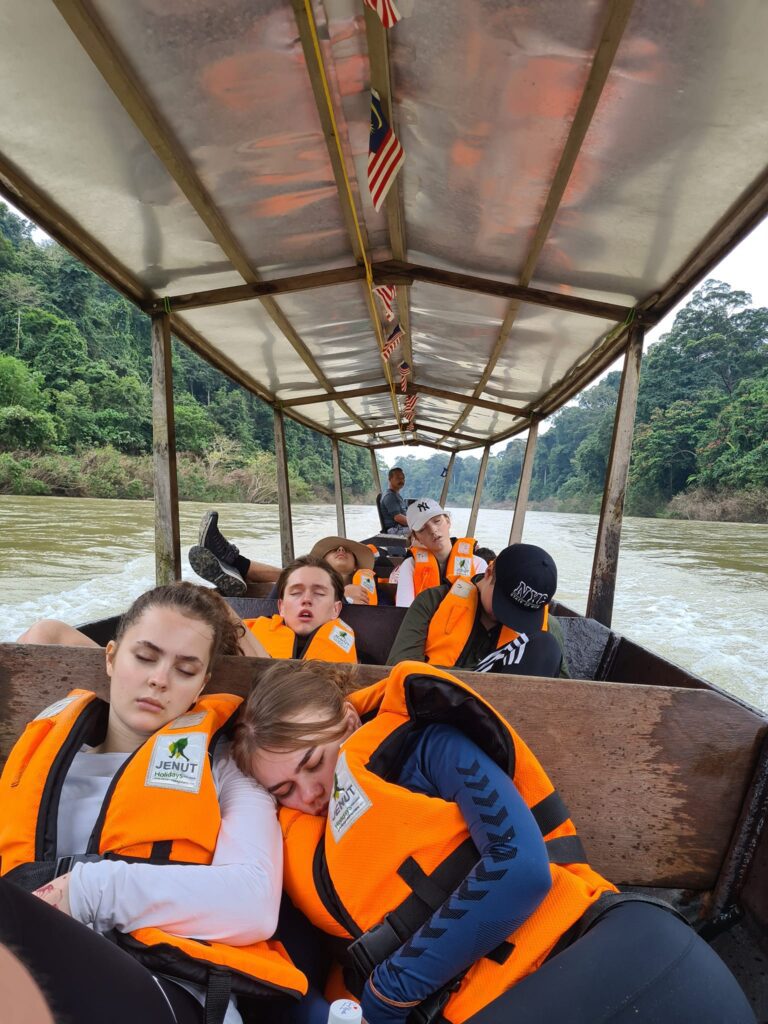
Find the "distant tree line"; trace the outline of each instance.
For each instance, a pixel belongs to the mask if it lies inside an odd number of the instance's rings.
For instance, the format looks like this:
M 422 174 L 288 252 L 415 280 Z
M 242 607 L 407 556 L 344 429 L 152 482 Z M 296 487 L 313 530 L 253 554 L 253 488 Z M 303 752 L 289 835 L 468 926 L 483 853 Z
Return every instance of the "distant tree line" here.
M 0 493 L 71 494 L 110 497 L 151 496 L 151 362 L 148 318 L 55 243 L 36 244 L 29 224 L 0 203 Z M 629 513 L 724 516 L 765 521 L 768 514 L 768 310 L 752 308 L 750 296 L 718 281 L 707 281 L 675 319 L 673 329 L 644 356 L 628 500 Z M 274 501 L 276 493 L 272 411 L 182 345 L 173 342 L 174 397 L 181 497 L 200 500 Z M 538 441 L 531 491 L 533 506 L 570 511 L 597 511 L 605 475 L 620 375 L 613 372 L 552 417 Z M 296 500 L 327 500 L 333 488 L 330 442 L 323 436 L 289 420 L 286 429 L 292 492 Z M 513 502 L 526 443 L 515 439 L 489 461 L 483 497 L 485 503 Z M 439 496 L 449 456 L 438 452 L 427 460 L 409 456 L 399 462 L 407 473 L 406 494 Z M 369 454 L 361 448 L 342 444 L 342 478 L 346 499 L 370 500 L 373 492 Z M 450 504 L 465 505 L 472 501 L 480 458 L 456 458 L 449 493 Z M 386 484 L 384 461 L 379 457 L 383 488 Z

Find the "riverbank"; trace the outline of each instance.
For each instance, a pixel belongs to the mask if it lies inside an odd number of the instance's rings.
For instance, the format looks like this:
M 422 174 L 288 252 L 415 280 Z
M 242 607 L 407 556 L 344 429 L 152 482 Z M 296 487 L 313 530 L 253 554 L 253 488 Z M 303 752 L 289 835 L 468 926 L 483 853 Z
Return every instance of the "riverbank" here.
M 153 496 L 153 471 L 151 455 L 130 456 L 106 445 L 80 454 L 40 454 L 21 451 L 0 453 L 0 495 L 150 500 Z M 212 503 L 272 504 L 277 501 L 276 465 L 273 453 L 261 452 L 248 458 L 232 457 L 218 449 L 205 456 L 179 452 L 177 463 L 180 500 Z M 768 487 L 717 493 L 701 489 L 679 494 L 656 512 L 633 510 L 631 500 L 626 514 L 649 518 L 761 524 L 768 524 Z M 531 511 L 597 516 L 600 510 L 601 495 L 580 494 L 564 499 L 553 498 L 528 504 Z M 324 485 L 306 480 L 292 473 L 290 479 L 292 501 L 299 503 L 333 503 L 333 495 Z M 364 493 L 348 492 L 345 488 L 345 501 L 374 504 L 374 490 Z M 514 508 L 514 500 L 500 502 L 484 502 L 485 507 L 502 510 Z
M 109 445 L 77 454 L 40 454 L 22 451 L 0 453 L 0 495 L 122 499 L 153 499 L 153 468 L 151 455 L 127 456 Z M 273 504 L 277 502 L 276 462 L 273 453 L 261 452 L 247 458 L 235 457 L 220 450 L 212 450 L 206 457 L 182 452 L 177 457 L 179 500 L 209 503 Z M 323 485 L 311 483 L 290 473 L 291 500 L 298 503 L 333 501 L 333 497 Z M 345 493 L 345 500 L 374 502 L 373 491 L 363 494 Z
M 768 489 L 758 489 L 717 493 L 701 489 L 697 489 L 675 495 L 671 501 L 653 513 L 634 511 L 635 518 L 684 520 L 706 522 L 737 523 L 768 525 Z M 600 511 L 601 495 L 582 496 L 565 499 L 550 498 L 544 501 L 531 501 L 528 506 L 529 510 L 562 514 L 598 515 Z M 488 507 L 499 509 L 514 509 L 514 501 L 488 503 Z M 631 516 L 633 512 L 631 505 L 625 514 Z

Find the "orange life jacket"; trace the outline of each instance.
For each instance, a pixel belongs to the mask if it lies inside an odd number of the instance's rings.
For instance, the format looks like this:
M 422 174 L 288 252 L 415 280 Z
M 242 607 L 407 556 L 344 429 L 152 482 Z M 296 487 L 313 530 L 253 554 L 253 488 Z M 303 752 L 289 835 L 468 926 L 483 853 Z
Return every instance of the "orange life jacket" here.
M 388 678 L 350 697 L 360 712 L 378 711 L 342 744 L 327 819 L 284 810 L 280 814 L 285 846 L 284 885 L 292 900 L 316 925 L 331 934 L 355 940 L 347 950 L 347 982 L 356 992 L 373 969 L 413 935 L 445 900 L 445 895 L 459 886 L 479 858 L 457 804 L 409 790 L 392 781 L 411 731 L 433 721 L 451 724 L 468 734 L 511 777 L 540 827 L 550 859 L 552 888 L 541 904 L 503 945 L 470 965 L 458 984 L 447 991 L 441 1015 L 453 1024 L 466 1020 L 540 965 L 561 937 L 603 893 L 616 888 L 589 867 L 569 813 L 535 756 L 507 722 L 473 690 L 445 672 L 411 661 L 396 666 Z
M 378 604 L 378 595 L 376 583 L 376 576 L 373 570 L 365 569 L 359 569 L 353 574 L 352 583 L 363 587 L 369 595 L 369 606 L 374 606 Z
M 189 712 L 165 725 L 130 756 L 111 782 L 85 858 L 129 859 L 157 863 L 211 864 L 222 819 L 209 756 L 216 741 L 236 713 L 242 700 L 230 694 L 217 694 L 201 698 Z M 87 690 L 75 690 L 44 711 L 31 722 L 11 751 L 0 779 L 0 872 L 27 889 L 42 883 L 41 873 L 50 864 L 49 879 L 68 870 L 78 858 L 65 858 L 63 865 L 56 862 L 56 820 L 60 794 L 69 766 L 84 742 L 98 743 L 105 733 L 109 705 Z M 229 971 L 234 991 L 250 995 L 287 993 L 297 997 L 307 991 L 306 978 L 290 961 L 281 943 L 273 940 L 235 947 L 222 942 L 201 942 L 150 927 L 118 936 L 120 943 L 149 968 L 205 985 L 211 970 Z
M 429 624 L 425 646 L 425 661 L 444 667 L 453 667 L 459 661 L 469 639 L 475 622 L 479 599 L 479 590 L 470 580 L 460 578 L 455 582 L 438 607 Z M 497 651 L 521 635 L 510 627 L 502 626 L 496 646 Z M 548 631 L 548 605 L 544 610 L 542 631 Z
M 461 537 L 454 541 L 446 563 L 444 575 L 441 579 L 439 564 L 434 554 L 426 548 L 416 543 L 409 548 L 414 560 L 414 591 L 415 597 L 425 589 L 439 585 L 444 582 L 454 583 L 458 577 L 468 578 L 472 576 L 474 563 L 473 554 L 477 541 L 473 538 Z
M 302 660 L 318 659 L 322 661 L 358 663 L 354 631 L 340 619 L 333 619 L 316 630 L 302 657 Z M 272 658 L 289 659 L 295 657 L 296 646 L 298 637 L 284 622 L 281 616 L 276 614 L 271 617 L 263 617 L 242 620 L 247 628 L 257 637 Z

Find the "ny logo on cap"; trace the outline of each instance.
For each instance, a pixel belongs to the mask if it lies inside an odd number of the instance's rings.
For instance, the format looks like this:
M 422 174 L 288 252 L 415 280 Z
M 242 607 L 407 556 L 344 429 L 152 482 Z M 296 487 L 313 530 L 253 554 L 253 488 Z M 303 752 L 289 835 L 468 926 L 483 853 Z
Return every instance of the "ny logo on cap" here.
M 430 505 L 426 502 L 419 502 L 417 505 L 417 509 L 420 511 L 427 511 Z
M 510 596 L 516 603 L 536 610 L 548 602 L 548 595 L 545 593 L 537 592 L 523 581 L 520 581 Z

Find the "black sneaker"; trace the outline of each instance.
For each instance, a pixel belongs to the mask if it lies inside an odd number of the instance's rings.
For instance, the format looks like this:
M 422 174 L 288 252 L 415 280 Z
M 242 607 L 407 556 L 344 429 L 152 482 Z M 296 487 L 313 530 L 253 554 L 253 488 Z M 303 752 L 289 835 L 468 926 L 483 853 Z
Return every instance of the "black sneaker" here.
M 221 561 L 232 565 L 239 554 L 239 550 L 237 546 L 227 541 L 218 528 L 218 511 L 210 510 L 203 515 L 200 525 L 198 541 L 199 545 L 206 548 L 211 552 Z
M 198 545 L 191 548 L 188 556 L 191 567 L 201 577 L 214 584 L 221 594 L 229 597 L 244 596 L 248 590 L 246 582 L 236 568 L 219 559 L 208 548 Z

